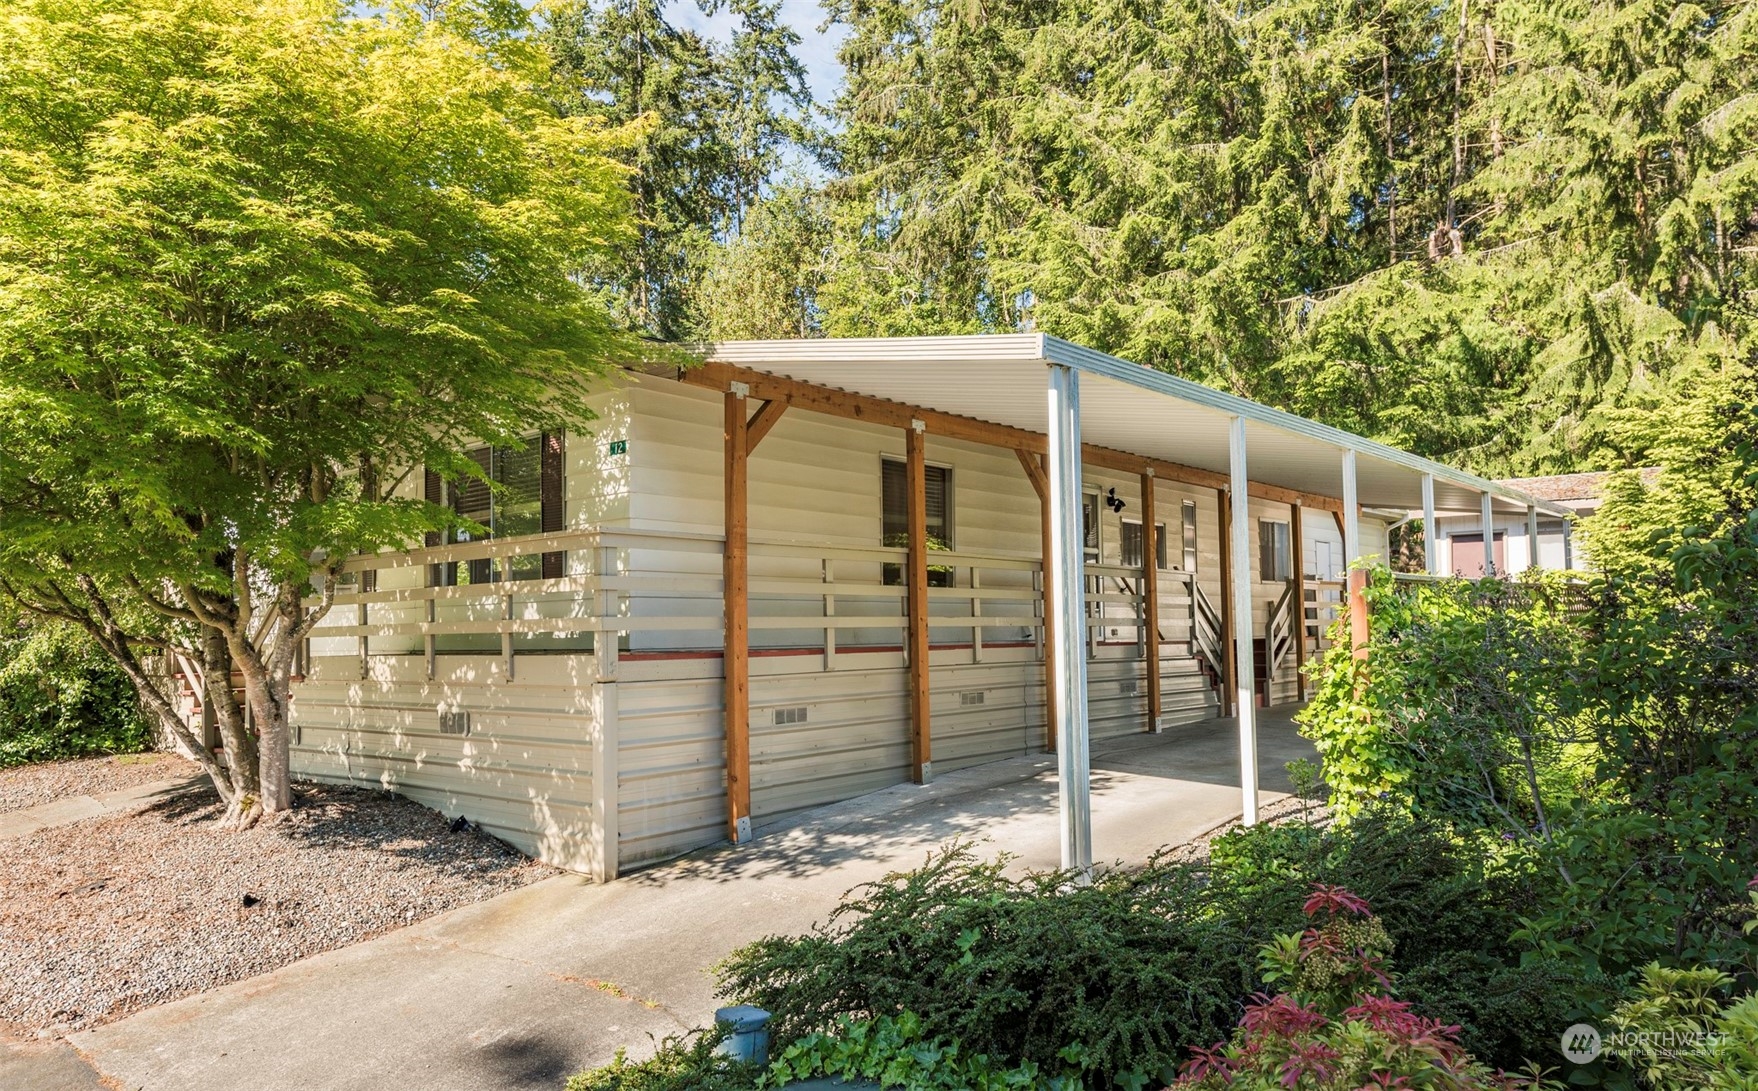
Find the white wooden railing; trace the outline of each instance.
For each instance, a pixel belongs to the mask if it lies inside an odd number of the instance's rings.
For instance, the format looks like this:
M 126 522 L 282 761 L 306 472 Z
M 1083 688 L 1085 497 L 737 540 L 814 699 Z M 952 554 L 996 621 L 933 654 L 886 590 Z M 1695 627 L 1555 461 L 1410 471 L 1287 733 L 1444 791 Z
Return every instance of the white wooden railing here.
M 331 612 L 312 634 L 311 654 L 357 656 L 364 675 L 371 655 L 425 655 L 431 672 L 436 655 L 452 651 L 499 652 L 510 675 L 518 651 L 591 652 L 600 678 L 613 678 L 619 656 L 719 650 L 723 628 L 720 536 L 686 532 L 598 529 L 421 548 L 351 558 Z M 754 647 L 819 652 L 825 669 L 837 669 L 851 652 L 903 645 L 907 624 L 906 549 L 753 539 L 750 544 L 750 624 Z M 928 591 L 931 636 L 936 647 L 965 646 L 974 663 L 995 647 L 1029 645 L 1041 652 L 1043 640 L 1042 572 L 1037 556 L 993 552 L 933 551 L 928 558 L 936 583 Z M 1089 564 L 1085 575 L 1086 641 L 1091 656 L 1124 642 L 1145 650 L 1144 581 L 1139 567 Z M 1219 618 L 1188 573 L 1159 573 L 1161 639 L 1219 657 Z M 514 578 L 515 567 L 545 553 L 563 553 L 567 575 L 553 578 Z M 448 586 L 444 573 L 483 570 L 486 561 L 487 580 Z M 362 590 L 361 573 L 374 572 L 373 590 Z

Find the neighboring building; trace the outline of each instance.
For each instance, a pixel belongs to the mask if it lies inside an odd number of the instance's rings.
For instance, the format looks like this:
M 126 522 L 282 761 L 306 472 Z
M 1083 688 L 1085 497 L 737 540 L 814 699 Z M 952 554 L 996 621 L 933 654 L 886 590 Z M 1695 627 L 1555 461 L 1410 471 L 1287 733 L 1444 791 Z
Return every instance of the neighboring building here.
M 1214 721 L 1244 692 L 1267 704 L 1302 698 L 1298 663 L 1318 650 L 1350 557 L 1384 554 L 1388 522 L 1412 503 L 1424 477 L 1456 509 L 1484 494 L 1509 513 L 1535 502 L 1522 492 L 1050 338 L 1026 336 L 750 343 L 715 346 L 706 365 L 683 373 L 629 374 L 592 398 L 592 434 L 534 437 L 526 450 L 477 453 L 501 494 L 412 474 L 405 494 L 448 503 L 494 530 L 492 541 L 442 543 L 350 561 L 352 581 L 309 642 L 294 693 L 294 768 L 303 775 L 380 784 L 481 825 L 541 859 L 603 878 L 829 802 L 968 765 L 1046 750 L 1052 721 L 1084 721 L 1093 738 Z M 1049 511 L 1074 479 L 1048 452 L 1044 375 L 1077 376 L 1084 436 L 1078 524 L 1053 524 Z M 1051 542 L 1080 541 L 1080 596 L 1046 590 L 1042 560 Z M 1045 604 L 1078 611 L 1081 670 L 1046 650 Z M 1221 533 L 1232 471 L 1251 471 L 1242 552 Z M 1250 602 L 1238 687 L 1226 686 L 1233 601 Z M 1047 715 L 1046 680 L 1084 674 L 1083 699 Z M 1340 496 L 1357 497 L 1356 533 Z
M 1588 566 L 1574 531 L 1575 522 L 1596 512 L 1613 473 L 1602 471 L 1538 477 L 1502 479 L 1499 483 L 1565 510 L 1567 515 L 1539 515 L 1536 521 L 1538 565 L 1546 569 L 1582 571 Z M 1440 573 L 1477 578 L 1484 575 L 1484 537 L 1481 514 L 1439 513 L 1436 518 L 1436 542 Z M 1534 555 L 1529 523 L 1525 514 L 1503 512 L 1492 520 L 1493 557 L 1496 571 L 1504 574 L 1519 573 L 1532 566 Z

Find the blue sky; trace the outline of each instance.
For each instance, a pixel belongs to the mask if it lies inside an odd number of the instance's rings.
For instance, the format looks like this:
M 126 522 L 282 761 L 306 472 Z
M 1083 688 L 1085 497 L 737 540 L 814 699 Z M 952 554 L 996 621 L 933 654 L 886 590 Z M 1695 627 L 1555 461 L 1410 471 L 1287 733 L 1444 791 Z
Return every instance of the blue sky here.
M 826 16 L 818 0 L 781 0 L 782 19 L 798 33 L 801 39 L 798 56 L 807 71 L 809 83 L 815 101 L 821 104 L 828 103 L 834 96 L 840 76 L 835 54 L 838 45 L 848 31 L 839 25 L 822 34 L 818 29 Z M 732 18 L 724 8 L 714 18 L 704 18 L 694 0 L 669 0 L 668 12 L 675 25 L 690 26 L 725 40 Z

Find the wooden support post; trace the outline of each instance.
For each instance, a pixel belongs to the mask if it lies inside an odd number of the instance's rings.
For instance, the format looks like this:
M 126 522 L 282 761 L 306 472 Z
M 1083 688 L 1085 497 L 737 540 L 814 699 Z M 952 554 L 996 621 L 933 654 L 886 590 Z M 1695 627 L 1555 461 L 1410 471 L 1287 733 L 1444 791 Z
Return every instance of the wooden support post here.
M 736 386 L 725 395 L 724 468 L 724 551 L 723 574 L 724 619 L 723 682 L 728 818 L 728 837 L 737 844 L 751 840 L 750 741 L 748 498 L 748 465 L 749 451 L 745 391 Z
M 1297 701 L 1306 701 L 1306 677 L 1305 673 L 1307 632 L 1306 623 L 1306 595 L 1303 540 L 1303 505 L 1295 501 L 1290 506 L 1291 577 L 1294 601 L 1294 646 L 1297 683 Z
M 1540 569 L 1541 565 L 1538 517 L 1538 511 L 1535 505 L 1528 505 L 1526 513 L 1526 525 L 1528 552 L 1527 571 L 1536 571 Z
M 1344 555 L 1347 568 L 1346 584 L 1348 595 L 1353 656 L 1358 659 L 1366 659 L 1369 634 L 1368 610 L 1365 595 L 1369 574 L 1356 566 L 1363 558 L 1360 528 L 1356 452 L 1351 449 L 1343 451 L 1341 463 L 1342 477 L 1343 511 L 1338 517 L 1344 540 Z
M 1161 728 L 1162 705 L 1161 650 L 1156 515 L 1156 479 L 1151 470 L 1141 475 L 1143 546 L 1143 624 L 1145 632 L 1144 655 L 1147 679 L 1146 731 L 1157 733 Z
M 1368 658 L 1368 646 L 1370 638 L 1370 614 L 1365 594 L 1369 574 L 1365 570 L 1355 569 L 1348 573 L 1348 593 L 1350 617 L 1350 627 L 1353 655 L 1359 661 Z
M 1232 651 L 1235 642 L 1234 629 L 1235 625 L 1232 588 L 1232 564 L 1230 547 L 1232 520 L 1231 498 L 1225 490 L 1217 490 L 1221 594 L 1222 632 L 1221 636 L 1223 685 L 1221 711 L 1223 716 L 1237 715 L 1234 698 L 1235 688 L 1235 663 Z
M 925 441 L 925 428 L 914 425 L 905 431 L 908 507 L 908 661 L 913 753 L 912 772 L 915 783 L 924 784 L 931 781 L 930 664 L 928 589 Z
M 1057 715 L 1052 696 L 1056 662 L 1055 642 L 1051 639 L 1050 618 L 1055 602 L 1054 570 L 1051 561 L 1051 514 L 1047 481 L 1047 468 L 1038 456 L 1019 449 L 1014 450 L 1040 502 L 1041 556 L 1042 637 L 1045 697 L 1046 752 L 1055 753 L 1057 734 Z

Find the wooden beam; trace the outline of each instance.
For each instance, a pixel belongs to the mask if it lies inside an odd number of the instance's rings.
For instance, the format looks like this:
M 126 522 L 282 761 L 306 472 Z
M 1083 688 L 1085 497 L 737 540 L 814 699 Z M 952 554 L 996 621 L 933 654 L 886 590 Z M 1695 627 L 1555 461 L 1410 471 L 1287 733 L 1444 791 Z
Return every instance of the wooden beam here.
M 1234 715 L 1235 670 L 1234 641 L 1234 612 L 1232 604 L 1232 566 L 1230 549 L 1232 508 L 1227 490 L 1217 490 L 1218 520 L 1219 525 L 1222 629 L 1222 656 L 1223 690 L 1221 711 L 1224 716 Z
M 1048 439 L 1041 433 L 808 383 L 786 377 L 712 361 L 679 373 L 680 382 L 722 392 L 735 382 L 745 384 L 751 396 L 770 402 L 784 402 L 802 410 L 889 427 L 910 428 L 913 421 L 921 420 L 930 435 L 1040 454 L 1048 453 Z M 1082 444 L 1082 461 L 1094 466 L 1135 475 L 1150 470 L 1161 480 L 1204 488 L 1225 489 L 1229 482 L 1227 474 L 1090 444 Z M 1298 498 L 1305 506 L 1341 512 L 1341 500 L 1255 482 L 1249 487 L 1250 496 L 1284 504 Z
M 1056 656 L 1049 625 L 1050 613 L 1055 607 L 1053 570 L 1050 545 L 1051 527 L 1047 471 L 1040 457 L 1016 448 L 1015 453 L 1040 501 L 1042 626 L 1042 639 L 1044 674 L 1044 708 L 1046 735 L 1045 750 L 1052 753 L 1056 750 L 1057 718 L 1052 695 L 1052 681 L 1056 668 Z
M 746 399 L 737 392 L 725 393 L 724 470 L 724 515 L 725 537 L 723 564 L 724 623 L 723 688 L 726 758 L 728 836 L 735 844 L 751 839 L 750 749 L 749 738 L 750 691 L 749 678 L 748 441 Z
M 1156 477 L 1149 472 L 1141 475 L 1143 545 L 1143 613 L 1145 633 L 1144 653 L 1147 676 L 1147 730 L 1151 733 L 1160 731 L 1162 707 L 1161 653 L 1156 514 Z
M 912 427 L 906 429 L 906 475 L 908 499 L 908 663 L 913 752 L 913 780 L 923 785 L 932 779 L 930 709 L 930 653 L 928 615 L 928 591 L 925 432 Z
M 1041 503 L 1046 501 L 1048 496 L 1048 482 L 1046 473 L 1036 457 L 1024 450 L 1015 447 L 1014 451 Z
M 747 454 L 753 453 L 762 440 L 779 421 L 789 404 L 785 398 L 765 402 L 749 420 L 746 427 Z
M 1303 507 L 1299 502 L 1290 504 L 1291 572 L 1294 594 L 1294 617 L 1295 661 L 1297 681 L 1297 699 L 1303 703 L 1306 699 L 1306 677 L 1304 669 L 1306 660 L 1306 619 L 1303 535 L 1302 529 Z

